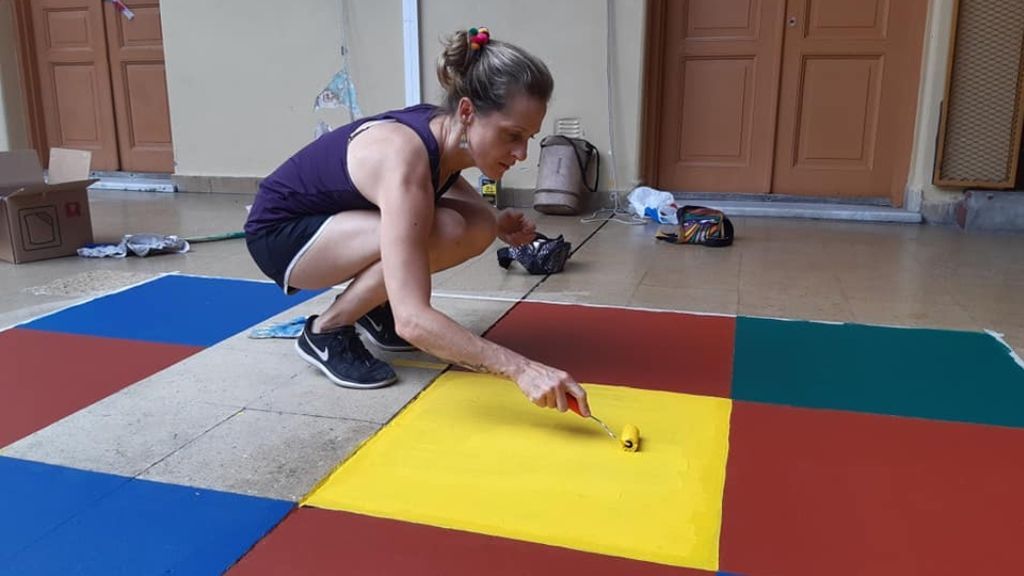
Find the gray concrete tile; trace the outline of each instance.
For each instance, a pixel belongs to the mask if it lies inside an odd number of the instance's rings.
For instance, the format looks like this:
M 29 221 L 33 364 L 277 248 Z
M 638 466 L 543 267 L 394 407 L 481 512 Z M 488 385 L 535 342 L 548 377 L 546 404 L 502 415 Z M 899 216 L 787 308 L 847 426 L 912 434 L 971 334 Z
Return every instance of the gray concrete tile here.
M 134 385 L 135 393 L 142 395 L 156 403 L 171 402 L 203 402 L 241 408 L 249 405 L 263 396 L 290 385 L 303 368 L 292 346 L 293 341 L 273 340 L 261 340 L 251 346 L 229 346 L 222 343 L 202 351 Z
M 518 299 L 512 300 L 491 300 L 443 296 L 435 295 L 431 302 L 435 307 L 472 332 L 479 335 L 483 333 L 495 323 L 511 308 L 515 305 Z
M 321 480 L 380 427 L 376 424 L 358 421 L 252 410 L 246 410 L 238 413 L 142 474 L 140 478 L 263 497 L 299 501 Z
M 505 244 L 496 240 L 488 249 L 478 256 L 458 267 L 435 275 L 433 285 L 435 290 L 439 291 L 497 297 L 520 298 L 541 281 L 544 277 L 530 275 L 517 264 L 513 264 L 508 271 L 497 265 L 497 251 Z M 602 222 L 582 223 L 579 217 L 566 217 L 541 214 L 532 210 L 524 210 L 526 214 L 536 222 L 537 230 L 552 238 L 561 235 L 576 248 L 600 226 Z
M 703 289 L 687 288 L 679 289 L 658 287 L 641 284 L 631 297 L 628 304 L 633 307 L 650 308 L 691 312 L 736 315 L 738 303 L 738 290 L 734 288 L 730 289 Z
M 508 311 L 516 303 L 517 299 L 497 300 L 483 299 L 455 294 L 442 293 L 433 295 L 432 305 L 475 334 L 482 334 Z M 253 339 L 248 337 L 249 328 L 242 332 L 223 341 L 217 347 L 248 352 L 263 351 L 287 354 L 297 357 L 294 351 L 294 341 L 289 339 Z M 307 316 L 323 312 L 341 291 L 335 289 L 304 302 L 259 324 L 261 326 L 288 321 L 300 316 Z M 378 357 L 386 361 L 400 360 L 408 363 L 445 364 L 445 362 L 421 352 L 408 352 L 394 353 L 377 349 L 368 340 L 364 339 L 369 350 Z
M 395 385 L 376 390 L 354 390 L 336 386 L 293 352 L 294 341 L 283 339 L 251 339 L 240 333 L 217 346 L 251 360 L 253 382 L 246 385 L 258 390 L 270 390 L 244 405 L 254 409 L 326 417 L 355 419 L 383 423 L 389 420 L 443 370 L 449 365 L 445 362 L 423 352 L 390 352 L 379 350 L 371 344 L 366 345 L 377 357 L 392 364 L 400 379 Z M 433 305 L 472 332 L 481 334 L 492 325 L 513 305 L 514 301 L 498 301 L 442 296 L 432 298 Z M 322 311 L 338 292 L 331 291 L 274 317 L 267 322 L 281 321 Z M 274 377 L 274 370 L 287 375 L 294 369 L 294 375 L 282 384 L 282 377 Z M 262 378 L 276 381 L 259 383 Z M 210 370 L 219 370 L 215 365 Z
M 741 289 L 739 292 L 738 315 L 838 322 L 853 322 L 854 318 L 849 301 L 837 294 L 819 296 L 790 294 Z
M 508 298 L 518 298 L 527 293 L 542 280 L 543 276 L 529 275 L 519 264 L 514 264 L 507 270 L 498 266 L 495 251 L 500 244 L 496 243 L 494 249 L 454 269 L 435 275 L 433 285 L 434 291 L 478 296 Z
M 738 286 L 741 260 L 740 253 L 726 250 L 716 250 L 698 246 L 676 245 L 662 243 L 651 248 L 651 257 L 641 282 L 645 285 L 659 288 L 697 290 L 736 290 Z
M 639 285 L 637 280 L 626 277 L 617 276 L 601 279 L 591 277 L 588 282 L 582 282 L 577 278 L 571 279 L 562 275 L 549 278 L 538 290 L 532 293 L 527 300 L 601 305 L 610 306 L 627 306 Z
M 72 297 L 95 297 L 111 293 L 155 279 L 159 275 L 154 273 L 141 273 L 112 270 L 96 269 L 82 272 L 68 276 L 62 276 L 42 285 L 27 287 L 22 290 L 35 295 L 42 295 Z
M 942 305 L 919 300 L 896 301 L 882 300 L 863 300 L 850 298 L 848 302 L 855 322 L 866 324 L 929 328 L 941 328 L 959 330 L 969 330 L 976 329 L 977 324 L 967 311 L 956 305 Z
M 6 329 L 58 311 L 87 300 L 87 298 L 64 298 L 41 295 L 34 295 L 23 293 L 19 294 L 15 293 L 4 296 L 0 305 L 0 329 Z
M 530 294 L 530 300 L 624 306 L 628 305 L 640 282 L 654 264 L 659 247 L 653 237 L 656 227 L 649 226 L 632 226 L 610 223 L 603 227 L 574 253 L 562 273 L 550 276 Z
M 5 448 L 1 454 L 6 456 L 100 472 L 130 476 L 135 476 L 200 436 L 236 412 L 236 408 L 179 398 L 155 397 L 152 390 L 133 386 L 83 409 Z
M 289 386 L 279 388 L 250 404 L 250 409 L 310 416 L 351 419 L 382 424 L 387 422 L 438 375 L 442 371 L 393 365 L 399 378 L 395 384 L 380 389 L 362 390 L 345 388 L 335 385 L 318 370 L 296 356 L 294 361 L 302 369 Z
M 1018 356 L 1024 356 L 1024 329 L 1020 328 L 1006 333 L 1002 336 L 1004 340 L 1011 349 L 1013 349 Z

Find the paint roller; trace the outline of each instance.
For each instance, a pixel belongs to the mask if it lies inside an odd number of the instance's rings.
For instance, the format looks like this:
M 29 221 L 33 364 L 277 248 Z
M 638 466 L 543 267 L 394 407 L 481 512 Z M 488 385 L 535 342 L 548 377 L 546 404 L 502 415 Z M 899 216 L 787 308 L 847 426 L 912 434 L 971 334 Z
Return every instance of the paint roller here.
M 591 413 L 590 418 L 599 424 L 610 437 L 618 442 L 623 449 L 628 452 L 635 452 L 639 451 L 640 445 L 640 435 L 639 430 L 635 425 L 627 424 L 623 429 L 621 434 L 618 438 L 605 423 Z M 574 396 L 566 395 L 567 404 L 570 410 L 583 417 L 577 400 Z
M 625 451 L 634 452 L 639 451 L 640 443 L 640 435 L 639 430 L 635 425 L 627 424 L 623 429 L 620 438 L 620 443 Z

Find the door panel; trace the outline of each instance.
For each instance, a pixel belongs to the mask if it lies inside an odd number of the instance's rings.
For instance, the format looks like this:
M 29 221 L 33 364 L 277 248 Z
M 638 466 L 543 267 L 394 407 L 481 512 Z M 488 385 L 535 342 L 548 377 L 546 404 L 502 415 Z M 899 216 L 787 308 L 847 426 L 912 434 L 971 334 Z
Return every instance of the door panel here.
M 39 70 L 40 90 L 48 146 L 53 147 L 67 147 L 92 151 L 92 168 L 99 170 L 115 170 L 119 168 L 109 70 L 107 59 L 102 3 L 94 0 L 38 0 L 31 3 L 32 26 Z
M 679 191 L 714 191 L 767 192 L 770 188 L 784 7 L 784 0 L 689 0 L 668 2 L 666 6 L 665 51 L 662 74 L 664 79 L 661 106 L 664 121 L 658 147 L 658 187 Z
M 888 0 L 847 0 L 849 1 L 832 2 L 814 1 L 809 4 L 807 20 L 807 37 L 814 39 L 836 39 L 840 38 L 877 39 L 884 39 L 888 15 Z
M 69 63 L 54 63 L 50 69 L 54 86 L 58 88 L 55 95 L 60 138 L 63 145 L 73 146 L 100 140 L 102 136 L 102 128 L 94 111 L 102 107 L 99 95 L 96 92 L 97 79 L 95 67 L 89 64 Z
M 750 158 L 749 137 L 752 110 L 750 105 L 752 89 L 750 81 L 754 66 L 752 59 L 735 59 L 731 60 L 689 60 L 682 63 L 683 69 L 679 76 L 683 78 L 682 125 L 686 129 L 681 133 L 679 161 L 691 163 L 716 159 L 723 163 L 735 163 L 739 160 Z M 708 108 L 707 102 L 715 102 L 715 106 Z
M 114 101 L 117 118 L 118 142 L 123 170 L 146 172 L 173 172 L 173 158 L 159 6 L 159 1 L 151 0 L 130 3 L 136 18 L 130 21 L 117 12 L 110 3 L 105 3 L 106 18 Z
M 790 0 L 788 7 L 778 121 L 775 168 L 772 189 L 774 193 L 836 197 L 889 197 L 894 204 L 901 204 L 908 170 L 919 73 L 926 0 Z
M 796 168 L 803 169 L 871 170 L 877 131 L 879 93 L 882 63 L 879 57 L 851 58 L 824 58 L 816 57 L 803 60 L 803 83 L 800 90 L 799 127 L 796 142 Z

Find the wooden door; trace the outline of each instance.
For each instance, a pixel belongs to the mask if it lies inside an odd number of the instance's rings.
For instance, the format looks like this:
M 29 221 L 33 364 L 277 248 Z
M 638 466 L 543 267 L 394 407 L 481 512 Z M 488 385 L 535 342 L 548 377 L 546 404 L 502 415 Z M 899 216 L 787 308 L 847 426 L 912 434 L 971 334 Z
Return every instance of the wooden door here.
M 772 192 L 785 194 L 838 197 L 889 197 L 894 205 L 901 205 L 908 173 L 920 70 L 920 61 L 927 0 L 788 0 L 774 177 Z
M 113 103 L 109 73 L 102 3 L 98 0 L 36 0 L 31 3 L 32 30 L 39 70 L 39 88 L 48 146 L 91 150 L 94 170 L 117 170 L 119 166 Z
M 117 126 L 117 140 L 122 170 L 144 172 L 173 172 L 173 157 L 163 50 L 159 0 L 128 2 L 135 18 L 128 20 L 109 3 L 105 3 L 107 40 Z
M 658 181 L 672 190 L 766 192 L 770 188 L 783 22 L 785 0 L 670 0 L 665 7 L 665 55 L 661 72 L 663 76 L 662 123 L 658 159 Z

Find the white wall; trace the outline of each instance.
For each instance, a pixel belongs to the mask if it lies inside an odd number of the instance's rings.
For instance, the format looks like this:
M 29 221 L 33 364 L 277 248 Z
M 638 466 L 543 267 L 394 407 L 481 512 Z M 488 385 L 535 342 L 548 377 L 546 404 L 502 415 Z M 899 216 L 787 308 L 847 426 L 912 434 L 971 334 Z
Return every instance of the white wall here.
M 940 188 L 932 184 L 942 103 L 945 94 L 953 15 L 952 3 L 947 0 L 931 0 L 924 40 L 922 63 L 922 74 L 920 83 L 914 141 L 908 178 L 905 208 L 912 211 L 920 211 L 923 203 L 951 203 L 962 197 L 961 190 Z
M 11 0 L 0 0 L 0 151 L 29 147 L 26 123 L 24 101 L 17 46 L 17 37 L 14 22 L 13 6 Z
M 335 127 L 349 120 L 345 110 L 312 112 L 313 99 L 341 67 L 342 9 L 349 15 L 350 68 L 364 115 L 404 106 L 404 93 L 401 0 L 306 0 L 285 5 L 267 0 L 177 0 L 162 4 L 169 95 L 177 174 L 187 176 L 264 176 L 312 138 L 317 121 L 323 119 Z M 580 117 L 588 139 L 602 151 L 604 188 L 610 183 L 609 96 L 607 75 L 607 3 L 590 0 L 487 2 L 464 0 L 420 0 L 422 99 L 437 103 L 441 96 L 434 71 L 442 37 L 460 28 L 488 25 L 496 38 L 517 43 L 545 60 L 555 76 L 556 90 L 542 134 L 551 133 L 555 118 Z M 615 86 L 612 96 L 618 188 L 625 189 L 637 180 L 644 0 L 614 0 Z M 505 177 L 504 186 L 530 188 L 535 185 L 538 148 L 535 142 L 527 163 Z
M 504 176 L 503 186 L 531 189 L 536 184 L 539 141 L 543 135 L 553 133 L 554 121 L 559 118 L 580 117 L 585 137 L 600 150 L 602 157 L 602 188 L 626 189 L 636 183 L 639 146 L 641 75 L 643 64 L 643 0 L 613 0 L 613 77 L 615 84 L 610 95 L 608 85 L 608 3 L 589 0 L 522 0 L 502 3 L 467 0 L 421 0 L 421 50 L 424 72 L 424 100 L 440 102 L 440 90 L 434 70 L 442 38 L 461 28 L 487 26 L 495 38 L 517 44 L 544 60 L 555 78 L 555 90 L 541 134 L 531 145 L 528 159 Z M 613 149 L 610 137 L 609 117 L 613 119 L 616 139 L 614 147 L 617 182 L 611 183 L 610 153 Z
M 319 119 L 335 127 L 349 120 L 347 110 L 312 110 L 314 98 L 342 66 L 340 47 L 344 32 L 350 51 L 349 65 L 365 115 L 404 105 L 400 0 L 308 0 L 284 5 L 268 0 L 177 0 L 162 4 L 169 93 L 177 175 L 262 177 L 311 139 Z M 556 89 L 542 134 L 551 133 L 555 118 L 579 117 L 587 137 L 602 152 L 602 188 L 628 190 L 638 183 L 640 146 L 645 0 L 610 0 L 613 45 L 609 46 L 608 3 L 589 0 L 526 0 L 504 3 L 469 0 L 420 0 L 422 87 L 424 101 L 437 102 L 441 99 L 434 71 L 442 37 L 459 28 L 487 25 L 497 38 L 517 43 L 545 60 L 555 76 Z M 940 189 L 931 184 L 937 129 L 944 91 L 953 4 L 947 0 L 931 0 L 926 33 L 913 153 L 907 185 L 907 207 L 916 211 L 923 202 L 949 201 L 958 197 L 960 191 Z M 27 147 L 28 141 L 11 0 L 0 0 L 0 149 Z M 534 141 L 529 160 L 506 176 L 504 186 L 530 189 L 535 183 L 539 148 Z M 612 50 L 612 93 L 608 95 L 608 49 Z M 615 181 L 608 162 L 615 151 Z M 341 13 L 347 13 L 349 22 L 343 27 Z
M 614 66 L 611 79 L 614 83 L 613 111 L 617 181 L 610 188 L 616 190 L 630 190 L 640 184 L 640 154 L 642 147 L 643 77 L 645 49 L 646 2 L 642 0 L 615 0 L 612 4 L 612 15 L 614 23 L 613 42 Z
M 335 127 L 349 120 L 346 109 L 312 111 L 315 98 L 341 67 L 342 1 L 350 18 L 350 70 L 355 78 L 360 105 L 365 115 L 403 105 L 401 58 L 401 0 L 308 0 L 286 3 L 268 0 L 176 0 L 161 3 L 172 130 L 177 175 L 195 176 L 264 176 L 312 139 L 319 119 Z

